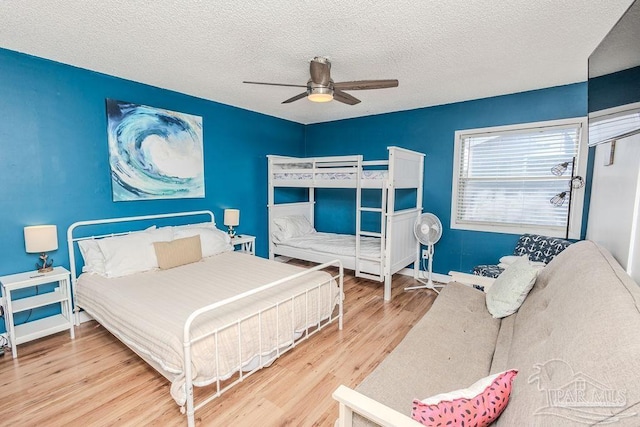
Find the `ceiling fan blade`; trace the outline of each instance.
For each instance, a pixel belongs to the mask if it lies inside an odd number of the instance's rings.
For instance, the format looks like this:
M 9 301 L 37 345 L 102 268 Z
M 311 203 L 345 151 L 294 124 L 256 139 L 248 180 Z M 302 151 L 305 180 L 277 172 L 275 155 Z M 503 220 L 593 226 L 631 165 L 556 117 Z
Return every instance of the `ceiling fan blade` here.
M 341 91 L 337 89 L 334 89 L 334 100 L 350 105 L 355 105 L 361 102 L 360 100 L 347 93 Z
M 360 90 L 377 89 L 397 87 L 399 83 L 397 79 L 391 79 L 387 80 L 366 80 L 356 81 L 342 82 L 334 83 L 334 88 L 342 90 Z
M 297 95 L 282 102 L 282 104 L 290 103 L 306 97 L 307 96 L 307 92 L 303 92 L 303 93 Z
M 247 84 L 266 85 L 276 86 L 291 87 L 300 87 L 304 88 L 308 87 L 306 85 L 286 84 L 273 83 L 259 82 L 248 81 L 244 81 L 242 82 Z
M 325 58 L 317 57 L 310 61 L 310 72 L 311 80 L 314 84 L 326 86 L 330 83 L 330 69 L 331 65 L 329 61 Z

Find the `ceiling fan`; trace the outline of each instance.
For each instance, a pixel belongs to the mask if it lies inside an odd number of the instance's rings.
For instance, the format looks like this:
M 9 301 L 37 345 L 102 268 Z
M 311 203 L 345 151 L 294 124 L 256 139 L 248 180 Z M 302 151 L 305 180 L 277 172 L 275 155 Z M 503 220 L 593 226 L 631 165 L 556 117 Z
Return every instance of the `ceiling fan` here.
M 364 90 L 398 87 L 398 80 L 394 79 L 384 80 L 366 80 L 342 82 L 335 83 L 330 76 L 331 63 L 326 57 L 315 57 L 310 62 L 310 78 L 306 85 L 286 84 L 245 81 L 242 83 L 265 85 L 306 88 L 306 91 L 288 99 L 282 102 L 284 104 L 293 102 L 306 97 L 311 101 L 318 102 L 326 102 L 334 100 L 350 105 L 360 104 L 360 100 L 349 94 L 343 91 L 352 90 Z

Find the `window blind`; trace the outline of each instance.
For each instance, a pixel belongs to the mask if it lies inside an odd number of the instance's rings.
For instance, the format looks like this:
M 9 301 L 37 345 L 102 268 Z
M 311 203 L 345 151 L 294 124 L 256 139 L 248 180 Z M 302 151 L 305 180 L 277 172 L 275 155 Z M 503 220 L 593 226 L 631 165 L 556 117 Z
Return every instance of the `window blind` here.
M 458 176 L 453 178 L 457 186 L 457 194 L 455 218 L 458 225 L 471 224 L 503 225 L 515 227 L 522 226 L 534 226 L 564 230 L 567 224 L 568 202 L 560 207 L 552 206 L 549 201 L 554 195 L 569 190 L 569 182 L 573 165 L 572 159 L 578 157 L 582 124 L 578 122 L 569 125 L 529 128 L 523 127 L 519 129 L 501 132 L 462 134 L 459 141 Z M 568 162 L 566 173 L 559 177 L 551 173 L 552 166 Z
M 597 117 L 590 119 L 589 128 L 589 146 L 593 146 L 616 138 L 634 131 L 640 130 L 640 108 Z

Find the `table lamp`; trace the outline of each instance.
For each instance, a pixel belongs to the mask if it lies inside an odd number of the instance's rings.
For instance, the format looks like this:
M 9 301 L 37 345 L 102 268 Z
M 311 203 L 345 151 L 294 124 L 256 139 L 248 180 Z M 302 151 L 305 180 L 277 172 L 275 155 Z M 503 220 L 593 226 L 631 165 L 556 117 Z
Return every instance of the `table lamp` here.
M 238 226 L 239 224 L 240 211 L 237 209 L 224 209 L 224 225 L 228 226 L 228 233 L 231 238 L 235 237 L 236 233 L 233 227 Z
M 28 226 L 24 227 L 24 232 L 25 248 L 27 253 L 40 253 L 40 257 L 41 263 L 36 263 L 36 267 L 39 273 L 49 272 L 53 270 L 53 258 L 49 261 L 47 260 L 48 256 L 46 252 L 58 249 L 57 228 L 55 225 L 39 225 L 35 226 Z

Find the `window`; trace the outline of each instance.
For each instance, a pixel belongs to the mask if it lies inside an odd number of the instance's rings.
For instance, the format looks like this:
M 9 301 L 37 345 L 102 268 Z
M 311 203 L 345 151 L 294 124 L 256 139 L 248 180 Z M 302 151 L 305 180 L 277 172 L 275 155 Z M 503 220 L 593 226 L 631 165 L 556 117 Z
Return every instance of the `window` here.
M 564 192 L 568 196 L 572 173 L 583 176 L 586 169 L 587 146 L 581 142 L 585 119 L 571 119 L 510 126 L 460 131 L 455 132 L 454 168 L 451 228 L 520 234 L 527 232 L 562 237 L 566 236 L 568 216 L 571 212 L 569 237 L 578 238 L 580 233 L 584 189 L 572 190 L 569 207 L 569 198 L 560 206 L 555 206 L 550 203 L 551 198 Z M 550 172 L 554 165 L 568 163 L 567 171 L 560 177 Z

